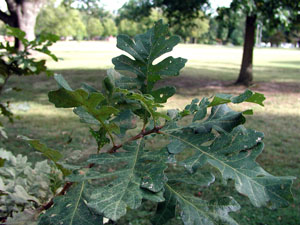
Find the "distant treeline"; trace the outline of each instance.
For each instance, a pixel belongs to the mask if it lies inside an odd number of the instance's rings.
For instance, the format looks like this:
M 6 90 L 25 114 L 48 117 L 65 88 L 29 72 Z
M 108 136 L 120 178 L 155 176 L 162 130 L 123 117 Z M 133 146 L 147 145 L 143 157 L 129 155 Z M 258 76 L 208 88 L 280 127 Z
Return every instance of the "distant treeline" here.
M 49 1 L 40 12 L 36 22 L 35 30 L 36 36 L 44 32 L 56 34 L 63 39 L 86 40 L 102 40 L 112 36 L 114 37 L 120 33 L 128 35 L 132 37 L 139 33 L 144 32 L 152 26 L 156 20 L 162 19 L 166 22 L 168 22 L 167 18 L 163 15 L 162 9 L 158 8 L 152 9 L 150 15 L 136 19 L 126 16 L 126 7 L 121 8 L 118 14 L 114 15 L 110 12 L 105 10 L 101 7 L 91 9 L 75 8 L 68 7 L 63 4 L 56 6 L 54 1 Z M 245 18 L 240 11 L 234 11 L 227 8 L 218 8 L 217 13 L 208 16 L 206 12 L 200 12 L 198 18 L 180 25 L 174 25 L 171 29 L 172 34 L 176 34 L 181 36 L 183 42 L 188 43 L 218 44 L 227 45 L 243 45 L 244 40 Z M 262 42 L 269 43 L 273 46 L 278 46 L 285 41 L 296 45 L 300 39 L 299 23 L 293 30 L 288 29 L 283 26 L 279 29 L 270 28 L 261 23 L 258 23 L 257 36 L 256 34 L 257 42 Z M 0 23 L 0 33 L 5 35 L 5 29 L 4 24 Z

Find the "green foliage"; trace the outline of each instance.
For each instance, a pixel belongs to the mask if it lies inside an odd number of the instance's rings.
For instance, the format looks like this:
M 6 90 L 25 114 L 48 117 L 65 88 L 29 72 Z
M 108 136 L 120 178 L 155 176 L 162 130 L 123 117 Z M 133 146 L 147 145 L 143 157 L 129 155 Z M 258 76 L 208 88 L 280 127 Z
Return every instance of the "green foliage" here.
M 88 162 L 100 165 L 124 165 L 124 167 L 116 169 L 114 172 L 102 172 L 92 169 L 85 172 L 80 171 L 69 178 L 72 182 L 73 181 L 108 178 L 116 178 L 103 187 L 94 188 L 91 192 L 90 199 L 88 206 L 98 213 L 103 215 L 109 219 L 116 220 L 125 215 L 127 208 L 136 209 L 142 204 L 142 199 L 147 199 L 156 202 L 160 202 L 164 200 L 162 194 L 163 182 L 166 178 L 163 172 L 167 166 L 163 164 L 166 161 L 167 155 L 165 151 L 151 152 L 145 151 L 144 144 L 141 140 L 138 141 L 134 141 L 129 144 L 124 145 L 123 148 L 126 152 L 111 154 L 107 153 L 96 155 L 91 155 Z M 141 184 L 142 178 L 144 178 Z
M 87 27 L 86 28 L 87 34 L 90 39 L 94 38 L 98 36 L 102 36 L 104 32 L 104 29 L 99 19 L 94 18 L 90 18 L 87 23 Z
M 235 45 L 240 45 L 243 43 L 245 26 L 245 20 L 243 12 L 240 10 L 233 10 L 229 8 L 221 7 L 217 9 L 218 15 L 214 18 L 218 21 L 217 36 L 218 39 L 222 40 L 223 44 L 231 43 Z
M 129 19 L 125 19 L 121 20 L 121 21 L 118 26 L 118 32 L 119 34 L 123 34 L 127 35 L 131 37 L 135 36 L 138 32 L 138 24 L 136 22 L 128 20 Z
M 166 24 L 167 20 L 163 15 L 163 13 L 161 9 L 151 9 L 150 14 L 151 15 L 141 18 L 141 19 L 138 24 L 138 29 L 139 33 L 145 32 L 150 29 L 152 28 L 153 24 L 157 21 L 161 19 L 162 19 Z
M 151 1 L 135 0 L 131 0 L 120 9 L 121 19 L 126 18 L 132 20 L 136 20 L 142 17 L 148 17 L 153 9 L 161 8 L 163 12 L 172 28 L 174 25 L 183 25 L 189 23 L 189 21 L 198 17 L 200 11 L 205 9 L 209 3 L 207 0 L 194 0 L 186 2 L 187 1 L 173 0 L 155 0 Z
M 84 224 L 91 225 L 97 224 L 102 225 L 103 217 L 94 213 L 87 207 L 86 202 L 86 197 L 84 196 L 85 188 L 85 182 L 81 182 L 75 186 L 75 184 L 71 189 L 66 195 L 58 197 L 54 200 L 54 204 L 61 207 L 54 207 L 48 210 L 45 214 L 40 217 L 39 224 L 43 225 L 56 224 L 73 224 L 80 225 Z
M 199 39 L 206 33 L 208 32 L 209 28 L 209 23 L 208 19 L 204 17 L 204 13 L 203 12 L 199 12 L 199 16 L 184 23 L 183 21 L 181 24 L 175 24 L 171 29 L 172 33 L 180 35 L 185 41 L 186 39 L 187 38 L 193 38 L 195 43 Z
M 12 75 L 24 76 L 33 75 L 37 75 L 44 72 L 49 76 L 54 74 L 46 66 L 46 60 L 42 59 L 38 60 L 32 57 L 32 52 L 39 52 L 46 55 L 50 56 L 53 60 L 58 61 L 57 57 L 49 51 L 49 47 L 58 40 L 57 36 L 50 34 L 42 34 L 36 39 L 32 41 L 28 41 L 25 37 L 25 32 L 13 27 L 6 26 L 7 35 L 13 36 L 21 41 L 24 48 L 23 50 L 18 50 L 11 46 L 9 42 L 5 42 L 0 43 L 0 95 L 1 95 L 8 80 Z M 0 102 L 0 115 L 8 118 L 13 123 L 13 113 L 9 109 L 9 102 L 5 103 Z M 6 136 L 5 132 L 2 128 L 2 125 L 0 121 L 0 129 L 2 136 Z M 16 87 L 12 90 L 19 90 Z
M 44 8 L 40 13 L 37 19 L 35 30 L 37 34 L 45 33 L 52 33 L 58 36 L 62 37 L 66 37 L 70 36 L 74 37 L 79 40 L 83 39 L 86 35 L 86 28 L 84 23 L 83 23 L 81 15 L 79 11 L 74 9 L 69 9 L 63 6 L 54 7 L 54 5 L 50 5 Z
M 72 174 L 66 177 L 67 186 L 73 186 L 65 195 L 54 198 L 54 205 L 39 217 L 39 224 L 56 224 L 60 223 L 77 224 L 102 224 L 103 216 L 113 221 L 118 220 L 130 210 L 134 210 L 149 202 L 157 205 L 157 211 L 152 220 L 153 224 L 164 224 L 179 213 L 184 225 L 203 224 L 237 224 L 229 214 L 240 209 L 239 204 L 231 196 L 215 199 L 213 195 L 208 199 L 193 195 L 187 191 L 191 187 L 209 187 L 213 185 L 216 176 L 220 176 L 226 185 L 227 180 L 233 180 L 236 191 L 248 197 L 252 204 L 257 207 L 266 206 L 270 208 L 285 207 L 293 199 L 290 190 L 293 177 L 275 177 L 263 170 L 255 161 L 263 149 L 263 133 L 243 127 L 246 120 L 245 115 L 253 111 L 236 112 L 223 103 L 238 104 L 242 102 L 249 102 L 263 105 L 264 95 L 247 90 L 239 96 L 220 94 L 211 98 L 195 99 L 181 111 L 177 110 L 169 110 L 166 114 L 158 110 L 176 90 L 172 87 L 156 87 L 156 82 L 167 77 L 176 76 L 186 63 L 186 59 L 169 57 L 153 65 L 153 61 L 171 50 L 179 41 L 178 37 L 169 35 L 167 26 L 158 21 L 155 26 L 144 34 L 136 36 L 133 40 L 124 35 L 118 36 L 117 47 L 127 52 L 132 58 L 122 55 L 113 59 L 115 69 L 127 72 L 123 74 L 110 70 L 103 82 L 102 92 L 86 84 L 74 91 L 60 75 L 54 76 L 60 88 L 49 93 L 49 99 L 56 107 L 73 108 L 83 123 L 91 124 L 91 132 L 98 144 L 97 154 L 92 154 L 80 165 L 69 166 L 72 170 Z M 138 116 L 143 123 L 140 132 L 133 136 L 128 131 L 135 128 Z M 159 149 L 152 148 L 150 144 L 160 141 Z M 182 119 L 190 121 L 182 126 Z M 210 168 L 211 172 L 205 172 L 205 168 Z M 185 189 L 178 188 L 185 184 Z M 46 148 L 46 152 L 53 152 Z
M 38 140 L 30 139 L 26 137 L 19 136 L 19 138 L 23 139 L 24 140 L 32 147 L 36 150 L 41 153 L 47 158 L 52 161 L 57 168 L 57 169 L 61 170 L 61 171 L 63 174 L 65 176 L 70 174 L 71 173 L 60 164 L 62 163 L 59 163 L 59 160 L 61 160 L 63 156 L 59 151 L 48 148 L 47 146 L 39 142 Z
M 104 18 L 102 22 L 104 29 L 103 37 L 104 36 L 116 36 L 117 34 L 117 27 L 113 19 L 108 18 Z
M 202 35 L 206 33 L 209 29 L 209 26 L 208 21 L 209 20 L 205 19 L 198 18 L 194 20 L 194 27 L 192 27 L 191 33 L 192 34 L 188 35 L 194 38 L 201 38 Z
M 49 56 L 56 61 L 58 60 L 56 56 L 50 52 L 49 47 L 58 40 L 57 36 L 49 34 L 41 34 L 37 39 L 32 41 L 28 41 L 25 37 L 25 33 L 17 28 L 7 26 L 7 35 L 13 36 L 17 38 L 21 41 L 24 46 L 24 50 L 19 51 L 10 45 L 9 42 L 4 43 L 0 43 L 0 49 L 2 49 L 0 56 L 1 60 L 0 62 L 1 74 L 3 80 L 12 75 L 35 75 L 45 71 L 49 75 L 53 75 L 53 72 L 49 71 L 46 66 L 46 60 L 41 60 L 37 61 L 37 60 L 31 57 L 30 51 L 36 51 L 40 52 Z
M 135 36 L 134 41 L 129 38 L 125 35 L 119 35 L 118 38 L 117 47 L 125 51 L 135 59 L 135 61 L 124 55 L 117 57 L 112 60 L 116 70 L 124 70 L 129 71 L 135 74 L 136 78 L 131 80 L 131 82 L 135 82 L 136 86 L 139 86 L 142 93 L 150 94 L 155 97 L 156 95 L 156 102 L 163 103 L 167 100 L 163 99 L 164 95 L 169 94 L 170 89 L 167 90 L 163 89 L 154 90 L 159 93 L 156 93 L 152 90 L 156 82 L 161 79 L 168 76 L 175 76 L 179 75 L 179 70 L 183 68 L 187 60 L 180 58 L 167 57 L 162 61 L 154 65 L 153 66 L 153 61 L 157 58 L 166 53 L 172 51 L 173 47 L 180 42 L 180 38 L 177 36 L 172 36 L 167 40 L 165 36 L 169 34 L 167 25 L 163 25 L 161 20 L 158 25 L 146 32 L 148 33 Z M 176 92 L 170 95 L 170 97 Z

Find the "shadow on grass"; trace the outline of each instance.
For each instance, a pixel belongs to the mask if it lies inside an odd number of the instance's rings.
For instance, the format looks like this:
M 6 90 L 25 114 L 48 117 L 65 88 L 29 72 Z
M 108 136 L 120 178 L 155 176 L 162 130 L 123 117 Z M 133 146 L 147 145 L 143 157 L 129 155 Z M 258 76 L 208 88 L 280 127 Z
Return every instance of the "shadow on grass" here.
M 78 150 L 84 150 L 87 154 L 96 153 L 97 149 L 95 141 L 90 135 L 88 126 L 83 126 L 77 117 L 70 114 L 70 116 L 46 116 L 42 114 L 35 114 L 34 116 L 24 113 L 20 121 L 19 119 L 13 123 L 5 123 L 4 125 L 9 138 L 0 140 L 0 148 L 2 147 L 13 152 L 15 154 L 23 154 L 28 156 L 30 162 L 35 162 L 45 158 L 39 153 L 32 148 L 24 141 L 18 138 L 18 135 L 26 136 L 32 139 L 38 139 L 49 147 L 68 155 L 72 152 Z
M 242 91 L 247 88 L 243 86 L 239 86 L 233 85 L 236 79 L 238 74 L 238 70 L 225 68 L 224 69 L 220 68 L 220 72 L 209 69 L 202 69 L 188 68 L 183 71 L 181 76 L 177 77 L 170 78 L 160 82 L 160 85 L 172 85 L 176 87 L 178 94 L 193 96 L 193 95 L 197 95 L 201 92 L 213 91 L 216 92 L 229 92 L 233 93 Z M 285 72 L 281 72 L 281 81 L 273 81 L 271 77 L 269 81 L 255 81 L 259 75 L 254 74 L 254 82 L 250 89 L 256 91 L 273 94 L 274 93 L 300 93 L 300 70 L 290 69 L 295 73 L 290 76 L 285 74 Z M 219 74 L 224 75 L 221 78 Z M 217 76 L 220 79 L 216 79 Z
M 233 92 L 245 89 L 243 86 L 239 87 L 233 85 L 238 73 L 238 69 L 221 67 L 202 69 L 188 67 L 182 71 L 180 76 L 164 80 L 159 84 L 168 85 L 173 85 L 178 89 L 178 94 L 189 95 L 195 95 L 202 91 L 210 90 L 217 92 Z M 12 91 L 8 93 L 3 94 L 2 98 L 13 102 L 15 98 L 19 101 L 35 101 L 46 104 L 47 100 L 47 94 L 49 91 L 57 88 L 57 84 L 52 77 L 48 77 L 44 75 L 38 75 L 40 76 L 19 77 L 15 76 L 10 79 L 6 87 L 18 87 L 22 88 L 22 93 Z M 255 82 L 251 89 L 258 91 L 274 93 L 274 92 L 291 93 L 300 93 L 300 71 L 296 69 L 284 68 L 284 71 L 281 71 L 276 68 L 268 67 L 261 67 L 262 71 L 254 74 L 254 78 L 269 77 L 269 82 L 261 81 Z M 98 89 L 101 89 L 103 79 L 106 74 L 106 70 L 86 69 L 81 70 L 57 70 L 56 73 L 62 74 L 74 89 L 80 87 L 81 83 L 87 83 Z M 276 77 L 271 71 L 277 71 L 282 79 L 290 80 L 287 82 L 272 81 Z
M 47 104 L 48 100 L 47 93 L 52 90 L 57 89 L 58 86 L 53 77 L 49 77 L 43 74 L 38 75 L 40 76 L 35 76 L 21 77 L 13 76 L 8 82 L 6 88 L 18 87 L 23 91 L 19 92 L 12 91 L 2 94 L 1 99 L 2 97 L 5 101 L 10 100 L 11 102 L 18 101 L 33 101 L 44 104 Z M 106 74 L 106 70 L 97 70 L 92 69 L 88 70 L 58 70 L 54 72 L 63 75 L 73 89 L 79 88 L 83 82 L 93 86 L 98 89 L 101 89 L 103 79 Z
M 271 61 L 272 64 L 278 64 L 289 65 L 298 66 L 299 68 L 300 63 L 299 59 L 298 61 Z

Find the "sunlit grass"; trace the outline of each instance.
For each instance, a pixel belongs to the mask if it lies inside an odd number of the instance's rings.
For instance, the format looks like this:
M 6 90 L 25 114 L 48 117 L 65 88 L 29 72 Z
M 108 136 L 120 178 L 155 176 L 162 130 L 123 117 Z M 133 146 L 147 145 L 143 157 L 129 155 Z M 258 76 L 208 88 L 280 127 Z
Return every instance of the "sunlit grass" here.
M 190 76 L 201 76 L 216 79 L 229 80 L 236 79 L 242 58 L 242 47 L 207 46 L 207 45 L 181 45 L 175 47 L 171 55 L 178 57 L 188 58 L 188 62 L 183 74 Z M 113 67 L 110 59 L 124 53 L 117 49 L 115 43 L 111 43 L 98 41 L 99 42 L 58 42 L 52 49 L 57 55 L 62 60 L 57 63 L 51 60 L 48 63 L 49 67 L 53 69 L 105 69 Z M 299 80 L 300 60 L 300 51 L 297 49 L 281 49 L 259 48 L 254 50 L 254 75 L 256 81 L 286 81 Z

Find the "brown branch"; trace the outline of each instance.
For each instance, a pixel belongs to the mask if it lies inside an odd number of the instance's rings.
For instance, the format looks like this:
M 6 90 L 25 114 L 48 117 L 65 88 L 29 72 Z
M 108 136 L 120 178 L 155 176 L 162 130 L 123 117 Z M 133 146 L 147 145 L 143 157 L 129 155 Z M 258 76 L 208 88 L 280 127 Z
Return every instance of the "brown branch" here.
M 10 13 L 15 13 L 17 9 L 17 5 L 21 3 L 18 3 L 14 0 L 5 0 L 7 5 L 7 7 Z
M 4 23 L 9 25 L 11 26 L 13 25 L 11 25 L 13 21 L 12 22 L 12 17 L 9 15 L 0 10 L 0 21 L 1 19 Z
M 53 198 L 54 200 L 54 196 L 49 202 L 44 205 L 40 206 L 37 210 L 37 213 L 41 213 L 41 212 L 50 208 L 51 208 L 51 207 L 54 203 Z M 73 184 L 73 182 L 66 182 L 63 188 L 55 197 L 58 196 L 64 195 Z
M 47 203 L 44 205 L 43 205 L 37 209 L 37 213 L 39 213 L 50 208 L 54 204 L 53 199 L 58 196 L 65 195 L 66 193 L 69 189 L 74 183 L 75 182 L 66 182 L 62 190 Z M 88 165 L 88 168 L 91 168 L 96 164 L 92 163 Z
M 114 145 L 108 152 L 109 154 L 110 152 L 110 154 L 115 152 L 124 145 L 124 143 L 130 142 L 136 140 L 137 140 L 151 134 L 156 133 L 160 133 L 160 129 L 164 128 L 162 127 L 164 126 L 155 126 L 153 129 L 146 131 L 144 129 L 138 134 L 137 135 L 130 138 L 126 141 L 123 143 L 119 145 Z

